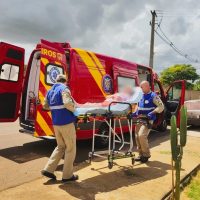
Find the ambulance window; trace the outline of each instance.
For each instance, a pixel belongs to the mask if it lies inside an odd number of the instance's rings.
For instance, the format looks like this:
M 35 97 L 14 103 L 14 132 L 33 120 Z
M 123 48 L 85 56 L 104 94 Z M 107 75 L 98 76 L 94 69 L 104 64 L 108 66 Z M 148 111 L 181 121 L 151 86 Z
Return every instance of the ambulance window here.
M 52 84 L 56 83 L 56 81 L 57 75 L 62 74 L 64 74 L 64 71 L 62 67 L 57 65 L 49 64 L 46 68 L 46 76 L 45 80 L 46 78 L 46 83 L 50 85 L 54 85 Z
M 181 83 L 177 83 L 177 84 L 171 87 L 168 92 L 168 100 L 173 101 L 179 101 L 179 100 L 181 96 L 181 88 L 180 90 L 181 86 Z
M 125 87 L 129 86 L 133 88 L 134 86 L 135 88 L 136 82 L 135 84 L 135 79 L 133 78 L 124 77 L 118 76 L 117 81 L 118 79 L 118 92 L 121 92 L 124 88 Z
M 1 67 L 0 76 L 0 80 L 5 80 L 17 82 L 18 81 L 19 73 L 19 66 L 8 64 L 3 64 Z

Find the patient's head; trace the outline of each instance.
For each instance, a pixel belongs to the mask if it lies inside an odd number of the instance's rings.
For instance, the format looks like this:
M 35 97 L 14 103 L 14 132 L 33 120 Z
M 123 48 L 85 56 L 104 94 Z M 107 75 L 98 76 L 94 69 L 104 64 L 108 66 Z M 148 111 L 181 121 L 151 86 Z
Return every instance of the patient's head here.
M 130 86 L 126 86 L 122 89 L 122 93 L 124 93 L 130 96 L 134 95 L 133 94 L 133 88 Z

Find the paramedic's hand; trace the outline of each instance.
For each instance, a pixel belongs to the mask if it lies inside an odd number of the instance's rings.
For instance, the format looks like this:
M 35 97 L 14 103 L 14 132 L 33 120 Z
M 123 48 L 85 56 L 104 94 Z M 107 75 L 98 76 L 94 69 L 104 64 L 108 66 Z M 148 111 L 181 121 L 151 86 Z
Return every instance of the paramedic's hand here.
M 76 108 L 75 111 L 72 113 L 76 116 L 80 115 L 79 114 Z
M 43 108 L 40 110 L 47 112 L 49 112 L 51 110 Z
M 153 120 L 153 118 L 155 114 L 152 112 L 151 112 L 147 114 L 147 116 L 149 120 Z
M 48 103 L 47 98 L 45 98 L 43 103 L 42 106 L 42 110 L 45 111 L 50 111 L 50 109 Z

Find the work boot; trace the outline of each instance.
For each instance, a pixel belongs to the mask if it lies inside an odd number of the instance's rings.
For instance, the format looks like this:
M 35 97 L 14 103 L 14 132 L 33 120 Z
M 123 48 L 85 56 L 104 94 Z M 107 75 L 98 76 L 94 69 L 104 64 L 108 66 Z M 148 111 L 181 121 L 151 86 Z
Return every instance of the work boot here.
M 71 178 L 67 179 L 62 179 L 62 182 L 65 183 L 71 181 L 75 181 L 79 179 L 78 175 L 73 175 Z
M 141 156 L 139 156 L 136 158 L 135 159 L 136 162 L 140 162 L 141 160 Z
M 56 180 L 56 176 L 52 173 L 49 172 L 45 170 L 42 170 L 41 173 L 42 175 L 48 177 L 48 178 Z
M 144 163 L 148 162 L 149 157 L 146 157 L 142 156 L 141 158 L 141 162 Z
M 138 162 L 146 163 L 150 157 L 138 156 L 139 157 L 135 158 L 135 161 Z

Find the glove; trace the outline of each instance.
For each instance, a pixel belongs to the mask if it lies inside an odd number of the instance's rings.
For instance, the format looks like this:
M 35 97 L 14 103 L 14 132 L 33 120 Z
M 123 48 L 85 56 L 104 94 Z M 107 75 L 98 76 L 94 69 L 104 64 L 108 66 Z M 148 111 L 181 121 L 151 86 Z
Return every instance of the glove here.
M 80 115 L 79 114 L 76 108 L 75 111 L 72 113 L 76 116 Z
M 147 114 L 147 116 L 149 120 L 153 120 L 153 119 L 155 115 L 155 114 L 151 112 Z
M 137 111 L 133 113 L 132 114 L 132 118 L 134 118 L 138 117 L 138 111 Z

